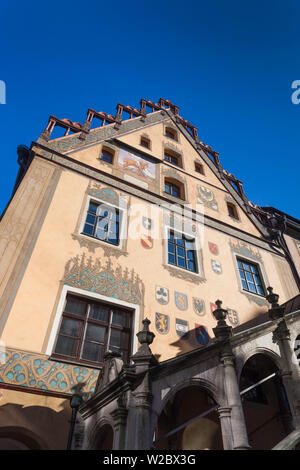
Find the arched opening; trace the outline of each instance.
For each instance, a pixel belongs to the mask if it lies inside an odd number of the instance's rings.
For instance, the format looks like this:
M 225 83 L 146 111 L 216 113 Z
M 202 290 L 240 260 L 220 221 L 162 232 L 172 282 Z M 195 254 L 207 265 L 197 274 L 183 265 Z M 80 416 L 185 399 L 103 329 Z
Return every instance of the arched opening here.
M 300 335 L 298 335 L 295 341 L 294 348 L 295 356 L 295 360 L 298 364 L 300 367 Z
M 154 448 L 161 450 L 198 450 L 209 449 L 218 450 L 223 448 L 221 430 L 218 414 L 215 409 L 207 414 L 204 413 L 217 406 L 214 399 L 204 390 L 197 386 L 190 386 L 177 392 L 167 403 L 159 417 L 154 442 Z M 206 414 L 193 421 L 192 419 L 202 414 Z
M 290 410 L 287 397 L 280 375 L 278 373 L 278 368 L 272 359 L 263 354 L 259 353 L 251 357 L 245 364 L 242 371 L 240 381 L 240 387 L 244 413 L 248 435 L 249 443 L 252 449 L 260 449 L 267 450 L 272 448 L 293 430 Z M 256 384 L 259 384 L 253 388 L 249 388 Z
M 13 427 L 4 427 L 0 428 L 0 450 L 41 450 L 47 448 L 39 441 L 41 440 L 30 431 L 24 428 L 11 426 Z
M 100 428 L 99 433 L 97 436 L 95 447 L 95 450 L 112 450 L 113 448 L 113 439 L 114 435 L 112 427 L 108 424 L 106 424 Z

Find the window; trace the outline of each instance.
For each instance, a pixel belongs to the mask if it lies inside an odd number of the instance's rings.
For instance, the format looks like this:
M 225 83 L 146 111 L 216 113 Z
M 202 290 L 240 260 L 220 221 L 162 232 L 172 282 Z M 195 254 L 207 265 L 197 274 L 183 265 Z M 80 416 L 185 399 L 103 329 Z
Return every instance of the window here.
M 72 295 L 68 295 L 66 301 L 59 332 L 57 336 L 54 355 L 64 358 L 71 358 L 80 361 L 87 361 L 95 363 L 103 363 L 104 359 L 104 354 L 109 350 L 119 352 L 126 363 L 129 359 L 131 337 L 130 337 L 132 313 L 124 309 L 108 305 L 104 303 L 88 300 L 78 297 Z
M 89 206 L 85 223 L 83 231 L 83 234 L 91 236 L 103 241 L 110 243 L 114 245 L 119 245 L 120 219 L 120 214 L 118 209 L 106 205 L 102 203 L 97 203 L 91 200 L 89 203 Z
M 263 296 L 265 295 L 265 290 L 263 284 L 262 278 L 258 264 L 253 264 L 241 259 L 237 259 L 238 267 L 243 290 L 257 294 Z
M 227 202 L 228 215 L 233 218 L 238 219 L 239 219 L 236 206 L 233 204 L 229 202 Z
M 182 167 L 182 162 L 181 157 L 180 155 L 175 153 L 168 150 L 165 150 L 164 153 L 164 160 L 174 165 Z
M 204 168 L 202 164 L 198 163 L 195 162 L 195 170 L 196 172 L 201 174 L 204 175 Z
M 177 131 L 171 128 L 167 127 L 165 130 L 165 136 L 172 139 L 177 141 L 178 139 L 177 135 Z
M 113 163 L 113 160 L 114 154 L 112 150 L 110 150 L 103 148 L 101 154 L 100 160 L 104 161 L 111 164 Z
M 170 230 L 168 238 L 168 263 L 188 270 L 193 272 L 197 272 L 196 258 L 196 254 L 194 244 L 194 239 L 188 238 L 185 235 L 176 233 Z
M 180 198 L 181 198 L 181 190 L 180 186 L 175 184 L 171 182 L 166 180 L 165 183 L 165 193 L 166 193 L 175 197 Z
M 149 139 L 145 137 L 141 137 L 140 145 L 146 148 L 150 149 L 150 141 Z

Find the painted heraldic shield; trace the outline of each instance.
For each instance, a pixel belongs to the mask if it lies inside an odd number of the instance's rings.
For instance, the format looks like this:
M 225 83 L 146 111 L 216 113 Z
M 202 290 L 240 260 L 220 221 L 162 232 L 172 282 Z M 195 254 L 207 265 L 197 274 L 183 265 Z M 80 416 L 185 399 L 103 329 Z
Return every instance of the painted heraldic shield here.
M 220 262 L 213 260 L 211 260 L 211 263 L 213 271 L 218 274 L 222 274 L 222 267 Z
M 143 216 L 142 219 L 142 223 L 144 228 L 148 230 L 151 230 L 152 228 L 152 219 L 148 218 Z
M 208 242 L 210 252 L 215 255 L 218 255 L 219 253 L 218 246 L 215 244 L 211 242 Z
M 175 291 L 175 303 L 178 309 L 182 310 L 186 310 L 188 305 L 187 298 L 187 297 L 185 294 L 178 292 Z
M 160 303 L 164 305 L 168 304 L 169 300 L 169 290 L 166 288 L 160 286 L 156 286 L 156 300 Z
M 158 332 L 162 334 L 166 334 L 169 332 L 170 320 L 169 322 L 169 317 L 170 316 L 159 313 L 156 313 L 155 325 Z
M 205 315 L 205 304 L 203 299 L 193 297 L 193 304 L 194 310 L 197 315 L 201 316 Z
M 209 341 L 209 336 L 206 327 L 203 325 L 195 324 L 195 333 L 197 341 L 202 345 L 206 345 Z
M 184 320 L 176 318 L 176 331 L 178 335 L 181 339 L 187 339 L 188 337 L 189 329 L 188 322 Z

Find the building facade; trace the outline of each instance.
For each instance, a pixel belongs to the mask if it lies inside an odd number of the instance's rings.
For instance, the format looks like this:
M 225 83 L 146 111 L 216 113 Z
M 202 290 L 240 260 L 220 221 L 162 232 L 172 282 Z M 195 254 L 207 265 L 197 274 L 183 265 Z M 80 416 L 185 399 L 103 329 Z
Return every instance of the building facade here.
M 255 447 L 270 448 L 299 427 L 299 368 L 294 351 L 299 333 L 298 309 L 299 281 L 299 232 L 287 233 L 278 214 L 251 204 L 244 193 L 242 182 L 223 169 L 218 153 L 199 139 L 196 128 L 179 115 L 179 107 L 161 98 L 158 103 L 142 100 L 140 109 L 119 104 L 115 116 L 89 109 L 84 124 L 50 116 L 47 127 L 30 149 L 18 147 L 19 171 L 13 193 L 0 221 L 0 323 L 2 347 L 0 370 L 1 403 L 0 447 L 6 448 L 64 449 L 67 444 L 71 412 L 69 400 L 73 393 L 80 393 L 84 400 L 79 412 L 72 445 L 76 448 L 117 448 L 121 449 L 156 448 L 215 448 L 234 449 Z M 278 380 L 256 388 L 242 400 L 240 391 L 260 381 L 262 370 Z M 271 439 L 264 441 L 265 432 L 259 429 L 270 420 L 274 432 Z M 272 296 L 266 299 L 270 285 L 280 297 L 281 311 Z M 188 424 L 184 424 L 212 408 L 210 414 Z M 55 132 L 62 129 L 66 135 L 56 137 Z

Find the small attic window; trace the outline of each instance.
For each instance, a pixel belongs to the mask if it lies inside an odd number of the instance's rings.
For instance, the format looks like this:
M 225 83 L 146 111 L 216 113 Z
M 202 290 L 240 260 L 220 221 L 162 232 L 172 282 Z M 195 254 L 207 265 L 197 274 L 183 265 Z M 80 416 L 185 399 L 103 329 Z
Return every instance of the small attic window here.
M 102 148 L 101 157 L 100 155 L 100 160 L 104 161 L 104 162 L 112 164 L 113 162 L 114 155 L 114 151 L 110 149 L 106 148 Z
M 150 149 L 151 145 L 149 144 L 151 144 L 150 139 L 149 139 L 146 137 L 142 136 L 140 141 L 140 145 L 146 148 Z
M 180 199 L 184 199 L 185 196 L 184 191 L 184 185 L 180 182 L 172 178 L 165 178 L 164 183 L 164 192 L 167 194 Z
M 236 206 L 233 203 L 227 202 L 228 215 L 233 218 L 237 220 L 239 220 L 239 218 Z
M 197 162 L 195 162 L 195 171 L 200 174 L 204 175 L 205 173 L 204 174 L 204 169 L 203 165 Z
M 165 136 L 176 141 L 178 141 L 178 136 L 177 131 L 172 128 L 168 127 L 166 127 L 165 130 Z
M 182 160 L 181 155 L 171 150 L 167 149 L 165 149 L 164 152 L 164 160 L 167 161 L 167 162 L 177 166 L 182 167 Z

